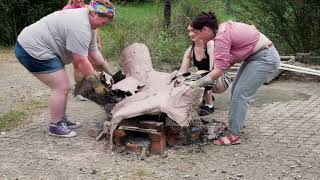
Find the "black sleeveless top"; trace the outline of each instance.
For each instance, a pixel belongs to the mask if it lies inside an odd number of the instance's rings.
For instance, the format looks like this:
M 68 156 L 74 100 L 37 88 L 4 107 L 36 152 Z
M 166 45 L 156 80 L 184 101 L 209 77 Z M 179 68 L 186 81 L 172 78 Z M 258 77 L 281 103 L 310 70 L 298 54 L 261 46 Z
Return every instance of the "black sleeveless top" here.
M 196 59 L 195 53 L 194 50 L 194 44 L 192 47 L 192 54 L 193 52 L 192 57 L 193 65 L 199 69 L 197 70 L 203 70 L 210 71 L 210 63 L 209 56 L 207 52 L 207 48 L 205 48 L 205 57 L 199 61 L 197 60 Z

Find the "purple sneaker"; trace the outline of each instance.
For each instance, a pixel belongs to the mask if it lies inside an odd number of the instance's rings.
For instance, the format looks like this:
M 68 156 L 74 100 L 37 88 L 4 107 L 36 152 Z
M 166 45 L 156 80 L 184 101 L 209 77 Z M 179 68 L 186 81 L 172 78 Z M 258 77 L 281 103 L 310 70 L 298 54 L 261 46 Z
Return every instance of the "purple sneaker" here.
M 72 121 L 69 116 L 70 115 L 65 114 L 62 118 L 62 122 L 63 122 L 67 125 L 69 129 L 75 129 L 81 127 L 81 123 L 80 122 Z
M 63 137 L 69 138 L 70 137 L 74 137 L 78 134 L 75 132 L 70 130 L 67 125 L 62 121 L 60 121 L 56 123 L 50 123 L 49 127 L 48 128 L 48 134 L 52 136 Z

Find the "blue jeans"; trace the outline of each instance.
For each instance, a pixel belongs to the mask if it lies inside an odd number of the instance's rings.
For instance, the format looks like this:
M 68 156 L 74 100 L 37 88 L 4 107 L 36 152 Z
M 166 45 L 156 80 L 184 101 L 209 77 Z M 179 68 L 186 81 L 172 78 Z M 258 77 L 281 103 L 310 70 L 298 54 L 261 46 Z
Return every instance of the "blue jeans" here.
M 56 72 L 57 71 L 64 68 L 65 65 L 64 64 L 60 58 L 58 57 L 52 59 L 44 60 L 40 60 L 33 57 L 27 53 L 21 45 L 17 42 L 15 48 L 15 54 L 20 63 L 30 72 L 35 74 L 48 73 Z
M 236 135 L 240 135 L 240 129 L 243 127 L 250 103 L 255 96 L 258 88 L 262 86 L 265 81 L 271 76 L 278 71 L 280 64 L 280 57 L 276 48 L 272 46 L 272 47 L 263 50 L 255 54 L 250 56 L 243 62 L 238 71 L 235 79 L 232 85 L 231 94 L 231 98 L 229 116 L 229 130 L 232 134 Z

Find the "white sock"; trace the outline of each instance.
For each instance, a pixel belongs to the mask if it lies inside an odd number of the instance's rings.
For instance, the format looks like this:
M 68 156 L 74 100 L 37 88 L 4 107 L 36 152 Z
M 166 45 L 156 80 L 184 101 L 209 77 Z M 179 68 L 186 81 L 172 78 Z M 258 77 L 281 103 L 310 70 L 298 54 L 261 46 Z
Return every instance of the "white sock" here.
M 213 104 L 206 104 L 204 105 L 210 107 L 208 108 L 213 108 Z

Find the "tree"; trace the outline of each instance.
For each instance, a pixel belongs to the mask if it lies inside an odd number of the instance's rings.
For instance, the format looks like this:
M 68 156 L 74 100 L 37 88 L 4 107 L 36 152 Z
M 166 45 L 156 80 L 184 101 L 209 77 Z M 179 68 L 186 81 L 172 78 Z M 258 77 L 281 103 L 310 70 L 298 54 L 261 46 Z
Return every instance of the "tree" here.
M 171 18 L 171 4 L 172 4 L 171 0 L 165 0 L 164 7 L 164 23 L 167 28 L 171 27 L 170 26 Z
M 33 23 L 48 14 L 57 10 L 62 9 L 66 2 L 65 0 L 49 0 L 51 1 L 45 0 L 1 0 L 0 3 L 0 45 L 4 46 L 8 46 L 14 44 L 18 35 L 23 28 Z
M 225 5 L 226 12 L 228 15 L 231 14 L 231 0 L 226 0 Z
M 316 52 L 320 53 L 320 1 L 316 0 L 271 0 L 267 1 L 253 0 L 249 1 L 241 0 L 241 9 L 246 10 L 238 13 L 243 16 L 242 17 L 244 21 L 250 22 L 256 25 L 262 31 L 267 34 L 276 45 L 281 48 L 283 52 L 287 53 L 306 52 Z

